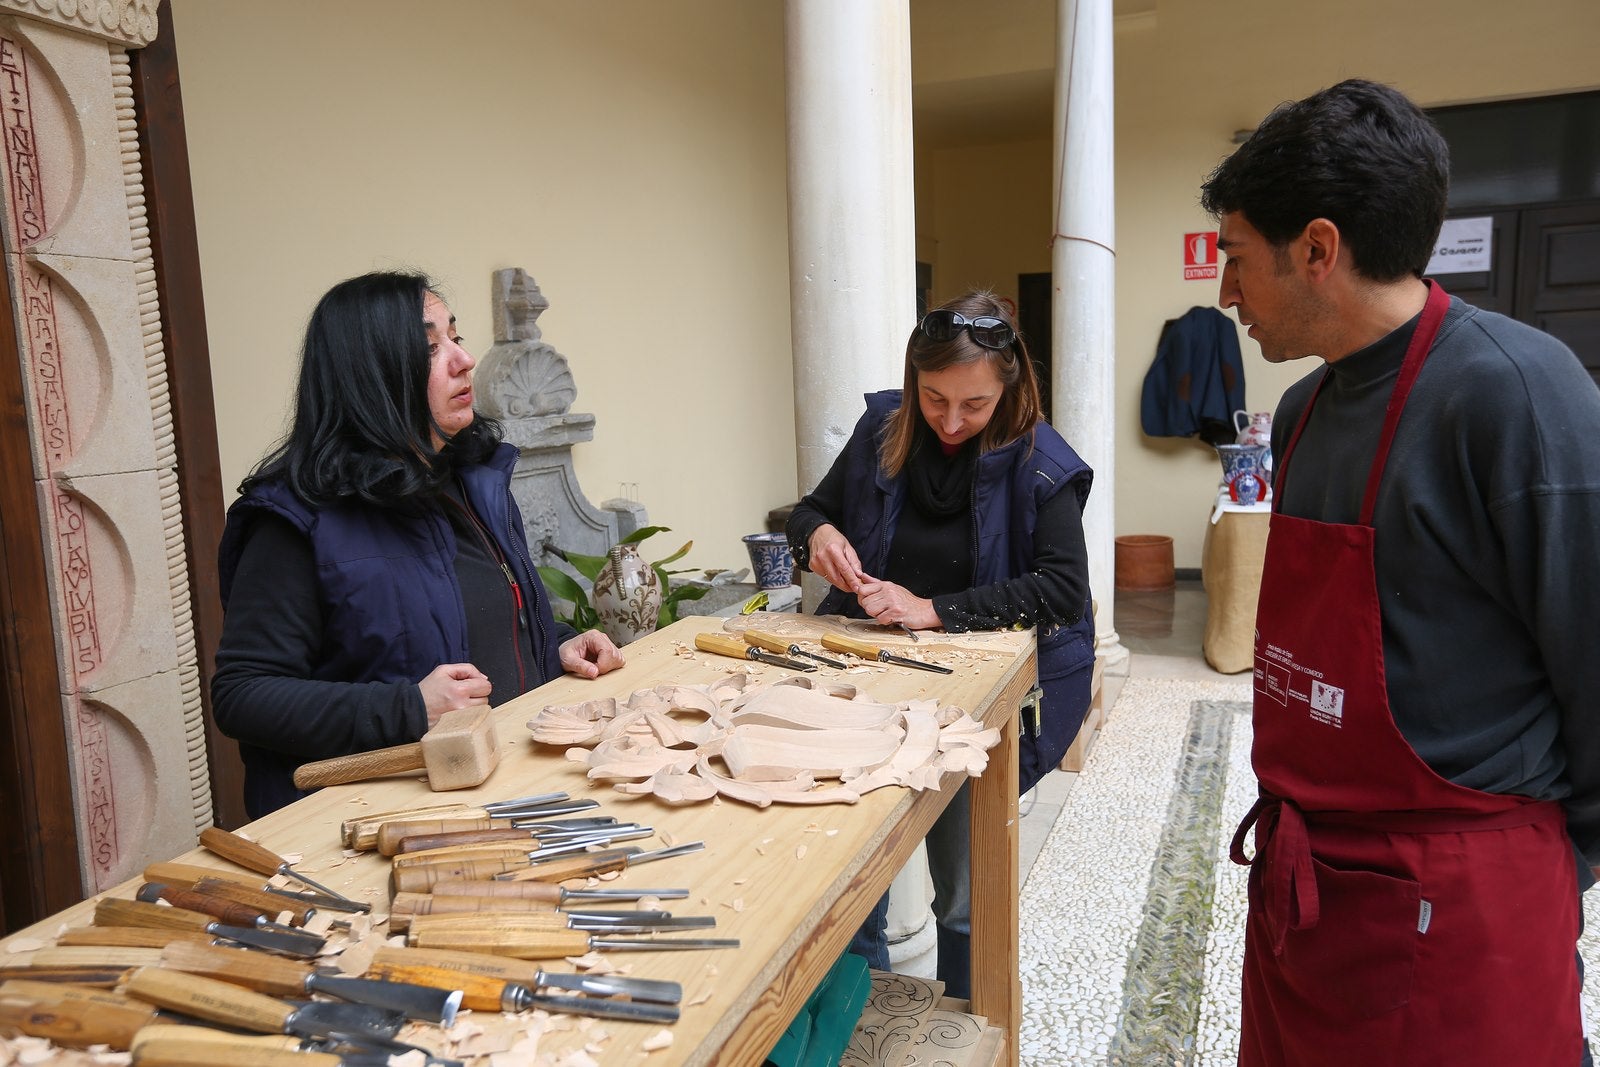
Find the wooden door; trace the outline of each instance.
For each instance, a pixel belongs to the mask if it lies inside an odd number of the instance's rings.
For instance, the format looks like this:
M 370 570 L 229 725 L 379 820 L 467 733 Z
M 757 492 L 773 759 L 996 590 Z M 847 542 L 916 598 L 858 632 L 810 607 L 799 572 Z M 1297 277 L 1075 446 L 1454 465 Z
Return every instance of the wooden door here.
M 1557 337 L 1573 350 L 1590 373 L 1600 382 L 1600 201 L 1523 210 L 1516 272 L 1515 317 Z

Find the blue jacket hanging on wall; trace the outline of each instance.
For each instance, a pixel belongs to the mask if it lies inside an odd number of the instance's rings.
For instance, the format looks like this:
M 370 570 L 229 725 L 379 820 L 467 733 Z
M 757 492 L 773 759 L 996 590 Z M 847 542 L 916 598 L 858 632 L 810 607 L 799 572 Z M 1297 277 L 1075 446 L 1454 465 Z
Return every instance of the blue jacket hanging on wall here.
M 1245 407 L 1244 371 L 1234 321 L 1215 307 L 1195 307 L 1163 325 L 1154 362 L 1144 378 L 1141 405 L 1141 425 L 1146 436 L 1198 436 L 1208 444 L 1232 443 L 1237 433 L 1232 413 Z

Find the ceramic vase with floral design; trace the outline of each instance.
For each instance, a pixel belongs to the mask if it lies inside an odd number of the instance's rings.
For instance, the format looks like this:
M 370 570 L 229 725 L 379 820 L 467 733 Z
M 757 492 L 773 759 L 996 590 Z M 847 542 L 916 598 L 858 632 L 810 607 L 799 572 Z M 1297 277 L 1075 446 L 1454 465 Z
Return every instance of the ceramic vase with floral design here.
M 657 629 L 662 597 L 659 579 L 653 567 L 639 556 L 636 545 L 620 542 L 610 549 L 607 562 L 593 583 L 592 601 L 604 631 L 620 647 Z

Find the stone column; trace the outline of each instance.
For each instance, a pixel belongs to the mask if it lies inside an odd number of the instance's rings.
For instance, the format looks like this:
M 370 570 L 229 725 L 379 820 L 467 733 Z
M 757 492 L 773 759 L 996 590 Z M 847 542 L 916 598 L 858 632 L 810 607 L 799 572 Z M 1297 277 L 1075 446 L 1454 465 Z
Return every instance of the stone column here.
M 1052 237 L 1054 378 L 1053 391 L 1054 424 L 1094 470 L 1094 485 L 1084 518 L 1092 595 L 1096 602 L 1097 656 L 1118 664 L 1128 655 L 1114 629 L 1115 414 L 1115 280 L 1113 126 L 1113 0 L 1058 0 L 1058 40 L 1055 112 L 1055 219 Z
M 905 342 L 915 321 L 915 225 L 912 136 L 909 0 L 786 0 L 786 65 L 792 358 L 799 493 L 809 492 L 824 477 L 863 411 L 863 393 L 902 385 Z M 928 925 L 925 863 L 913 861 L 896 881 L 891 899 L 890 937 L 904 937 Z M 803 579 L 806 608 L 815 607 L 826 587 L 809 573 Z
M 905 342 L 915 318 L 915 259 L 909 8 L 907 0 L 786 0 L 786 62 L 791 313 L 799 490 L 804 495 L 823 478 L 863 411 L 862 394 L 901 384 Z
M 93 892 L 124 880 L 148 862 L 188 849 L 211 817 L 198 666 L 193 638 L 159 303 L 149 242 L 127 50 L 154 38 L 156 0 L 103 0 L 93 3 L 0 0 L 0 121 L 4 128 L 4 257 L 15 307 L 60 672 L 59 683 L 73 774 L 85 891 Z

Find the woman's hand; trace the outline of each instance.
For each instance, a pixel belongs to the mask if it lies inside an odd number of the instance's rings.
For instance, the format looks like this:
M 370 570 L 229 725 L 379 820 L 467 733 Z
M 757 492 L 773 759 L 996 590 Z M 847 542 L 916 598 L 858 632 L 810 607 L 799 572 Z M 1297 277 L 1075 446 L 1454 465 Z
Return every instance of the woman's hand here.
M 809 540 L 809 570 L 836 587 L 848 591 L 856 591 L 861 582 L 870 580 L 861 569 L 859 557 L 851 544 L 836 527 L 830 524 L 822 524 L 812 533 Z
M 561 666 L 566 673 L 591 679 L 623 666 L 625 661 L 622 653 L 607 635 L 597 630 L 589 630 L 578 634 L 561 645 L 559 650 Z
M 487 704 L 492 687 L 486 676 L 470 663 L 441 664 L 417 684 L 424 700 L 430 730 L 445 712 L 462 708 Z
M 878 622 L 891 625 L 902 625 L 911 629 L 933 629 L 942 625 L 930 599 L 918 597 L 901 585 L 865 576 L 856 590 L 857 599 L 863 609 Z

